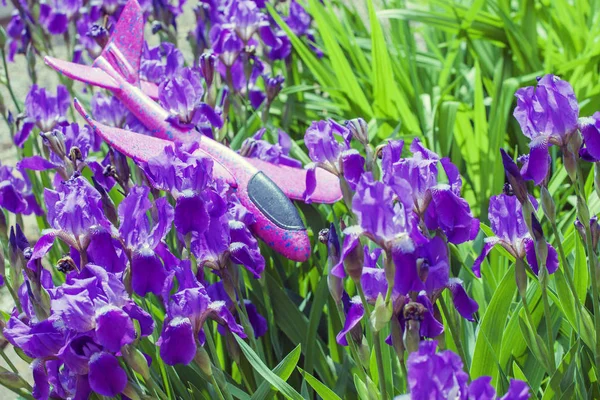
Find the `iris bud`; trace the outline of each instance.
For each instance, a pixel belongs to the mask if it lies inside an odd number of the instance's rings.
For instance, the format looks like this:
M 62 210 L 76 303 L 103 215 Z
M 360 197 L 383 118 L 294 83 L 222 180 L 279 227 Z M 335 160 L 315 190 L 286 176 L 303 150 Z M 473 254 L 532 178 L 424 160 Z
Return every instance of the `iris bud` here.
M 425 308 L 422 304 L 415 302 L 410 302 L 405 306 L 403 311 L 406 323 L 404 334 L 404 346 L 410 354 L 411 353 L 418 350 L 420 339 L 420 323 L 422 320 L 425 312 Z
M 210 359 L 208 354 L 204 348 L 200 346 L 197 350 L 194 359 L 196 363 L 203 372 L 208 376 L 212 376 L 212 368 Z
M 527 276 L 523 259 L 517 257 L 515 264 L 515 277 L 518 289 L 521 297 L 526 296 L 527 284 Z
M 128 366 L 138 373 L 143 377 L 145 381 L 152 379 L 149 372 L 148 363 L 141 351 L 131 345 L 127 345 L 122 348 L 122 354 Z
M 373 311 L 370 317 L 371 324 L 375 332 L 379 332 L 391 319 L 392 315 L 391 304 L 386 304 L 386 303 L 381 293 L 380 293 L 377 298 L 375 306 Z
M 207 85 L 207 87 L 211 87 L 214 79 L 215 64 L 216 58 L 215 54 L 209 53 L 205 53 L 200 56 L 200 68 Z
M 359 242 L 346 258 L 344 261 L 344 265 L 346 273 L 356 282 L 360 281 L 362 274 L 363 265 L 364 261 L 364 253 L 362 245 Z
M 548 219 L 552 222 L 554 222 L 556 217 L 556 208 L 555 203 L 553 199 L 548 191 L 546 187 L 542 186 L 541 191 L 541 200 L 542 206 L 544 213 Z
M 332 268 L 339 263 L 340 253 L 340 248 L 339 239 L 334 224 L 332 223 L 327 231 L 327 235 L 326 239 L 328 248 L 328 267 L 329 273 L 327 278 L 329 290 L 332 297 L 338 305 L 341 301 L 343 292 L 343 280 L 331 273 Z M 321 237 L 321 232 L 325 231 L 325 229 L 320 232 L 319 236 Z
M 65 138 L 63 134 L 60 130 L 55 129 L 50 132 L 44 132 L 40 133 L 44 143 L 48 148 L 60 158 L 66 158 L 66 151 Z
M 5 30 L 4 27 L 0 26 L 0 48 L 4 48 L 6 44 L 7 39 L 7 35 Z
M 126 387 L 125 388 L 122 393 L 128 398 L 132 400 L 141 400 L 141 399 L 133 385 L 129 382 L 128 382 Z
M 346 128 L 348 128 L 352 134 L 352 137 L 356 138 L 360 143 L 366 146 L 369 142 L 368 131 L 368 126 L 365 120 L 361 118 L 354 118 L 356 119 L 347 120 L 345 123 Z
M 8 370 L 3 367 L 0 367 L 0 384 L 9 388 L 15 389 L 19 389 L 26 388 L 27 384 L 19 375 L 12 372 Z M 38 360 L 37 360 L 34 362 L 43 362 Z

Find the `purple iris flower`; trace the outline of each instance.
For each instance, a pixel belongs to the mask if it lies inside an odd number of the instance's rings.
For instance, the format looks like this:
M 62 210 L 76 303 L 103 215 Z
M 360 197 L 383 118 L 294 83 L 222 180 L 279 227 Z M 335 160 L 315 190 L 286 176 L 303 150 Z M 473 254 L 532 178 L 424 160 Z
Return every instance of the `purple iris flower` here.
M 135 118 L 132 113 L 127 110 L 119 100 L 119 99 L 114 96 L 110 96 L 100 92 L 97 92 L 92 98 L 91 104 L 92 114 L 94 118 L 101 123 L 119 128 L 124 128 L 132 118 Z
M 580 156 L 586 160 L 592 162 L 596 162 L 600 161 L 600 112 L 595 112 L 592 117 L 584 117 L 579 119 L 578 126 L 583 136 L 584 146 L 580 151 Z
M 40 14 L 39 18 L 40 22 L 47 30 L 50 34 L 55 35 L 62 34 L 67 31 L 69 22 L 83 5 L 83 0 L 52 0 L 41 4 L 40 5 Z
M 268 23 L 265 19 L 263 14 L 254 1 L 248 0 L 244 0 L 240 1 L 232 2 L 230 11 L 229 22 L 233 27 L 238 37 L 246 44 L 254 34 L 263 26 L 268 25 Z
M 294 33 L 294 34 L 298 36 L 302 36 L 308 34 L 312 20 L 310 16 L 306 11 L 296 0 L 292 0 L 290 3 L 290 8 L 289 15 L 286 19 L 286 23 Z
M 384 148 L 382 164 L 383 174 L 383 181 L 393 189 L 398 196 L 407 196 L 406 192 L 411 194 L 414 211 L 424 220 L 426 227 L 430 230 L 440 229 L 447 237 L 449 242 L 459 244 L 475 238 L 479 230 L 479 220 L 473 217 L 469 205 L 460 195 L 462 181 L 457 168 L 448 158 L 441 158 L 433 152 L 425 148 L 418 139 L 414 139 L 411 145 L 412 157 L 406 158 L 401 157 L 403 145 L 402 141 L 391 142 Z M 448 179 L 448 183 L 440 183 L 438 177 L 440 164 Z
M 218 55 L 221 61 L 226 67 L 230 68 L 234 63 L 244 48 L 244 43 L 237 35 L 234 30 L 218 26 L 214 26 L 210 34 L 212 39 L 213 45 L 212 49 L 215 54 Z
M 39 206 L 32 192 L 31 183 L 25 173 L 16 174 L 17 170 L 9 166 L 0 165 L 0 207 L 12 213 L 28 215 L 33 214 L 42 216 L 43 212 Z
M 500 245 L 508 251 L 513 257 L 527 260 L 534 273 L 538 274 L 538 267 L 536 258 L 534 241 L 529 232 L 523 217 L 523 213 L 521 204 L 515 196 L 511 196 L 504 194 L 491 197 L 490 201 L 488 215 L 492 230 L 496 236 L 486 238 L 482 252 L 473 265 L 473 271 L 477 277 L 481 276 L 481 264 L 486 257 L 495 245 Z M 549 273 L 554 273 L 558 267 L 558 258 L 557 253 L 553 246 L 548 244 L 547 268 Z M 532 200 L 534 207 L 537 208 L 537 202 Z
M 131 266 L 132 288 L 138 295 L 143 296 L 149 292 L 160 295 L 167 273 L 162 260 L 155 251 L 170 230 L 174 215 L 173 209 L 165 197 L 158 198 L 154 204 L 148 199 L 149 187 L 134 186 L 130 191 L 128 195 L 121 203 L 118 208 L 120 222 L 119 233 L 127 249 L 131 254 Z M 147 214 L 150 210 L 152 215 L 151 220 Z
M 480 377 L 469 384 L 467 374 L 463 369 L 463 363 L 459 356 L 448 350 L 436 353 L 437 341 L 421 341 L 418 351 L 410 354 L 407 361 L 408 379 L 408 386 L 411 399 L 419 400 L 432 399 L 473 399 L 488 400 L 497 399 L 496 392 L 490 384 L 491 377 Z M 508 392 L 502 399 L 525 400 L 529 398 L 529 389 L 524 381 L 511 380 Z
M 142 54 L 140 69 L 140 75 L 142 79 L 159 84 L 165 79 L 173 77 L 184 65 L 184 58 L 182 52 L 173 44 L 166 41 L 155 47 L 150 48 L 145 44 Z
M 267 332 L 267 321 L 258 311 L 255 305 L 251 301 L 243 299 L 243 300 L 238 299 L 238 302 L 244 301 L 243 302 L 247 312 L 250 325 L 252 326 L 255 337 L 261 337 Z M 212 301 L 224 301 L 226 306 L 231 313 L 239 320 L 239 317 L 236 312 L 235 304 L 231 298 L 226 292 L 224 288 L 223 281 L 219 281 L 207 287 L 207 292 Z M 219 328 L 220 334 L 225 334 L 224 327 L 220 324 Z
M 17 165 L 20 169 L 24 169 L 38 171 L 53 169 L 57 170 L 58 174 L 62 179 L 67 180 L 80 173 L 86 165 L 97 164 L 94 160 L 88 163 L 87 157 L 90 151 L 96 150 L 96 148 L 100 143 L 95 133 L 85 124 L 82 128 L 76 123 L 71 123 L 60 127 L 49 132 L 42 133 L 41 135 L 45 146 L 50 150 L 48 159 L 42 157 L 37 155 L 23 158 Z
M 18 10 L 14 10 L 12 13 L 11 18 L 6 28 L 8 39 L 8 60 L 13 63 L 14 57 L 18 52 L 24 53 L 30 41 L 30 35 L 26 26 L 21 17 Z
M 34 84 L 31 88 L 25 100 L 25 118 L 22 126 L 15 136 L 14 140 L 16 145 L 21 147 L 29 136 L 33 128 L 37 127 L 43 132 L 47 132 L 52 130 L 58 125 L 62 125 L 66 124 L 66 120 L 65 116 L 70 104 L 70 96 L 66 88 L 61 85 L 57 85 L 57 92 L 56 96 L 52 96 L 46 90 Z
M 168 121 L 177 126 L 184 129 L 191 129 L 197 126 L 204 134 L 208 129 L 208 136 L 212 136 L 212 131 L 211 127 L 221 128 L 223 124 L 221 117 L 216 113 L 212 107 L 202 101 L 204 93 L 203 83 L 199 71 L 189 68 L 183 68 L 174 77 L 164 80 L 159 87 L 159 101 L 162 107 L 166 109 L 169 113 Z
M 167 317 L 164 322 L 160 338 L 157 344 L 160 348 L 160 356 L 167 365 L 184 364 L 189 364 L 195 356 L 198 344 L 203 346 L 205 341 L 203 326 L 206 320 L 210 318 L 242 337 L 246 337 L 242 327 L 237 323 L 228 308 L 225 301 L 221 300 L 213 301 L 204 286 L 195 281 L 195 285 L 181 289 L 176 293 L 168 297 L 167 310 Z
M 220 63 L 217 68 L 223 79 L 229 82 L 235 92 L 243 96 L 247 96 L 253 108 L 257 109 L 265 101 L 266 97 L 265 93 L 256 86 L 257 80 L 263 73 L 265 68 L 263 63 L 257 56 L 246 56 L 237 58 L 229 68 L 230 71 L 228 76 L 228 68 L 224 63 Z M 252 59 L 252 66 L 249 76 L 246 72 L 246 65 L 249 63 L 249 59 Z
M 149 160 L 144 169 L 153 186 L 162 190 L 170 191 L 176 199 L 175 214 L 175 226 L 181 238 L 190 235 L 190 247 L 193 254 L 207 266 L 217 269 L 226 268 L 228 256 L 236 263 L 243 265 L 256 277 L 260 277 L 265 265 L 264 259 L 260 253 L 258 243 L 248 229 L 254 222 L 254 218 L 237 200 L 234 195 L 227 193 L 228 187 L 221 182 L 213 179 L 212 174 L 213 163 L 211 159 L 196 154 L 198 143 L 176 143 L 174 147 L 166 146 L 163 154 Z
M 258 131 L 250 138 L 246 139 L 243 143 L 240 152 L 243 156 L 251 158 L 257 158 L 277 165 L 279 164 L 299 168 L 303 167 L 302 166 L 301 162 L 290 157 L 289 155 L 292 143 L 291 139 L 287 133 L 280 129 L 278 129 L 278 144 L 272 144 L 262 138 L 266 132 L 266 128 L 263 128 Z
M 352 138 L 352 133 L 348 128 L 330 119 L 321 121 L 313 122 L 305 133 L 304 140 L 309 152 L 309 156 L 313 162 L 307 166 L 307 170 L 306 185 L 307 189 L 304 195 L 305 202 L 310 203 L 312 193 L 316 186 L 316 168 L 319 167 L 339 176 L 344 178 L 349 187 L 353 190 L 356 190 L 356 186 L 364 171 L 365 159 L 355 150 L 350 147 L 350 143 Z
M 520 124 L 523 134 L 531 140 L 528 166 L 523 175 L 527 179 L 533 180 L 536 185 L 541 183 L 547 176 L 550 163 L 548 151 L 549 146 L 556 145 L 565 148 L 577 127 L 577 122 L 579 114 L 579 106 L 573 89 L 569 83 L 553 75 L 549 74 L 539 78 L 536 88 L 532 86 L 519 89 L 516 93 L 517 105 L 514 112 L 514 116 Z

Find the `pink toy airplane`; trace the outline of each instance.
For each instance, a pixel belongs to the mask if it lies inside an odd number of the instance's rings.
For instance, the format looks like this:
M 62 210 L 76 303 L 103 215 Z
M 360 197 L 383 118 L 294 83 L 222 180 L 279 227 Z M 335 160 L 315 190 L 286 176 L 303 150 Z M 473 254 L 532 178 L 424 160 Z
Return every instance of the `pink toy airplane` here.
M 139 71 L 143 42 L 143 14 L 137 0 L 130 0 L 126 5 L 107 45 L 91 67 L 46 57 L 45 63 L 70 78 L 110 90 L 152 133 L 152 137 L 104 125 L 93 120 L 75 98 L 74 107 L 103 139 L 114 148 L 137 161 L 145 161 L 161 153 L 166 145 L 172 145 L 173 140 L 197 140 L 201 146 L 198 151 L 214 160 L 214 176 L 224 180 L 235 189 L 241 203 L 255 215 L 256 221 L 252 226 L 253 232 L 275 250 L 293 261 L 306 261 L 310 255 L 310 242 L 303 222 L 290 199 L 302 200 L 306 185 L 306 171 L 302 169 L 272 164 L 258 159 L 242 157 L 231 149 L 201 134 L 195 130 L 184 131 L 167 122 L 168 112 L 152 99 L 159 97 L 156 85 L 139 79 Z M 333 203 L 342 198 L 338 177 L 322 169 L 317 169 L 317 187 L 311 199 L 318 203 Z

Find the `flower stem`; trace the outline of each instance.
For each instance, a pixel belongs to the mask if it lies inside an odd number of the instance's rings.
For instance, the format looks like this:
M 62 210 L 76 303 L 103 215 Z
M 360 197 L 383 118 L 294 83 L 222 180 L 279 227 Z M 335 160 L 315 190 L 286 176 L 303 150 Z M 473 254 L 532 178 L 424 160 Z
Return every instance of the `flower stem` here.
M 372 333 L 372 337 L 373 345 L 375 349 L 378 373 L 378 377 L 380 392 L 380 399 L 387 399 L 387 395 L 385 382 L 383 361 L 381 345 L 379 334 L 372 326 L 369 322 L 365 324 L 369 326 Z M 366 298 L 360 281 L 355 282 L 357 290 L 359 294 L 364 310 L 367 321 L 369 320 L 369 305 Z
M 450 315 L 449 310 L 442 295 L 440 296 L 439 301 L 444 317 L 448 323 L 450 331 L 457 349 L 458 353 L 463 361 L 463 368 L 467 368 L 467 361 L 466 354 L 462 345 L 462 342 L 460 337 L 460 333 L 457 326 L 456 326 L 454 318 Z
M 577 171 L 577 182 L 573 182 L 577 195 L 577 212 L 580 222 L 584 225 L 586 236 L 586 244 L 588 264 L 589 274 L 591 281 L 595 331 L 595 348 L 594 350 L 595 364 L 600 366 L 600 315 L 599 292 L 597 276 L 596 254 L 594 250 L 590 226 L 589 210 L 586 202 L 583 173 L 580 165 L 578 162 Z M 596 369 L 596 374 L 597 380 L 600 380 L 600 370 Z
M 219 399 L 224 400 L 225 400 L 225 398 L 217 382 L 216 381 L 214 374 L 211 374 L 211 382 L 213 386 L 219 397 Z
M 20 113 L 21 109 L 18 102 L 13 90 L 9 76 L 9 74 L 6 59 L 6 55 L 4 49 L 0 49 L 0 55 L 2 59 L 4 69 L 4 73 L 6 80 L 6 86 L 16 108 L 18 113 Z

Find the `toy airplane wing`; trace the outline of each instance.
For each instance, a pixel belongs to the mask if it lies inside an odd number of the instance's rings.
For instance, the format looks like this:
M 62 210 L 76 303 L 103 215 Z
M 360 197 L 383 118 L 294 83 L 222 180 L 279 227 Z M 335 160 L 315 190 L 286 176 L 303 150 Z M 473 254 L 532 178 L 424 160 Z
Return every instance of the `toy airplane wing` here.
M 247 161 L 266 174 L 269 178 L 275 182 L 290 199 L 303 201 L 306 188 L 306 170 L 283 165 L 277 165 L 255 158 L 246 158 Z M 332 204 L 338 201 L 343 197 L 340 189 L 339 178 L 333 174 L 321 168 L 317 168 L 316 173 L 317 186 L 314 192 L 311 196 L 312 202 L 319 203 Z
M 117 82 L 107 73 L 97 67 L 93 67 L 61 60 L 47 55 L 44 60 L 47 65 L 60 72 L 69 78 L 113 91 L 119 89 Z M 158 100 L 158 88 L 156 84 L 141 79 L 140 84 L 140 88 L 146 95 L 154 100 Z
M 173 146 L 173 142 L 153 137 L 140 134 L 134 132 L 105 125 L 93 120 L 77 99 L 74 99 L 74 108 L 83 116 L 88 124 L 93 128 L 94 132 L 104 139 L 110 146 L 129 157 L 139 162 L 145 162 L 152 158 L 161 154 L 166 146 Z M 232 174 L 219 163 L 215 162 L 213 168 L 213 173 L 215 178 L 220 178 L 233 187 L 236 187 L 237 183 Z M 214 159 L 211 155 L 200 149 L 206 156 Z

